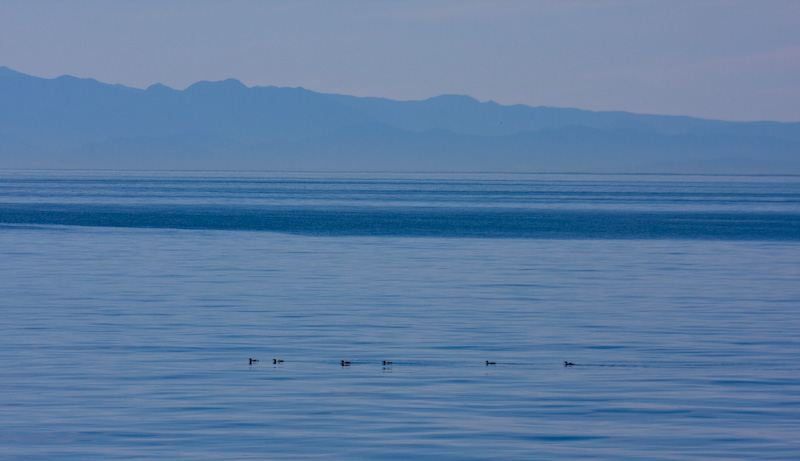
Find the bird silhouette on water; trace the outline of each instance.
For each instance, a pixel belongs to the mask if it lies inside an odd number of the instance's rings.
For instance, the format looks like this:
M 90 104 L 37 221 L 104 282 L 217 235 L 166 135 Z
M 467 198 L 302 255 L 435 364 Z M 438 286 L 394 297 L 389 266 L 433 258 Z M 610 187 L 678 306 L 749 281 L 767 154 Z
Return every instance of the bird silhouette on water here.
M 575 366 L 576 363 L 568 361 L 564 361 L 564 366 L 567 367 Z M 352 362 L 344 360 L 340 361 L 341 366 L 350 366 Z M 494 361 L 485 360 L 485 366 L 495 365 L 498 363 Z M 279 364 L 284 362 L 284 359 L 279 359 L 273 358 L 273 364 Z M 249 364 L 259 363 L 260 361 L 259 359 L 249 358 Z M 394 364 L 392 361 L 383 360 L 382 363 L 385 366 Z

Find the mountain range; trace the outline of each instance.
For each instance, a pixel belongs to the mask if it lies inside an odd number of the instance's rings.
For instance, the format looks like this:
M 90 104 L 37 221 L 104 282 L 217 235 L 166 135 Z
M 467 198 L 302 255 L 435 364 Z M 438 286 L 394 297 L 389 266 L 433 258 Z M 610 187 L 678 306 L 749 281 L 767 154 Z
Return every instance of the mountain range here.
M 141 89 L 67 76 L 47 80 L 0 66 L 0 168 L 130 169 L 368 171 L 616 172 L 691 173 L 800 173 L 800 123 L 719 121 L 681 116 L 652 115 L 479 102 L 468 96 L 444 95 L 417 102 L 319 93 L 302 88 L 248 87 L 234 79 L 215 82 L 201 81 L 181 91 L 157 84 Z

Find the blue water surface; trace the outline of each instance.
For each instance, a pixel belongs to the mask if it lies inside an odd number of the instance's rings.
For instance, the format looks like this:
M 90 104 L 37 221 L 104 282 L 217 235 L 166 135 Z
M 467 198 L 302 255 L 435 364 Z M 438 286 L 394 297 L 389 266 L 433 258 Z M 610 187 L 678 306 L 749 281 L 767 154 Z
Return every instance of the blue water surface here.
M 800 178 L 787 176 L 486 175 L 4 171 L 0 179 L 0 459 L 797 459 L 800 445 Z

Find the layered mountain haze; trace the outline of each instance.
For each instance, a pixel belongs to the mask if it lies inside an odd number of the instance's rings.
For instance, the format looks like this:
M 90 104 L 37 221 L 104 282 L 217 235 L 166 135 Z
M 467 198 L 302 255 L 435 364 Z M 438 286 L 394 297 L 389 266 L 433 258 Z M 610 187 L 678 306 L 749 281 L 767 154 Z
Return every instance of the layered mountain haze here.
M 67 76 L 50 79 L 37 78 L 0 66 L 0 168 L 177 169 L 231 169 L 345 171 L 515 171 L 730 173 L 800 173 L 800 123 L 758 122 L 731 122 L 684 117 L 525 106 L 505 106 L 464 96 L 443 95 L 422 101 L 399 101 L 318 93 L 300 88 L 248 87 L 233 79 L 216 82 L 199 82 L 181 91 L 157 84 L 143 90 Z

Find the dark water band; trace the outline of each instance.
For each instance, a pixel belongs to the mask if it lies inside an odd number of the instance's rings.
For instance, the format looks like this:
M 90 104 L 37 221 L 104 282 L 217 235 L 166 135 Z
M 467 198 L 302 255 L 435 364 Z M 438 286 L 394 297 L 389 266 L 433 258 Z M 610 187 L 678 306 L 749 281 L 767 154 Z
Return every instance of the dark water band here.
M 706 239 L 729 240 L 800 240 L 800 214 L 768 213 L 645 212 L 564 210 L 541 210 L 422 207 L 408 208 L 376 208 L 344 207 L 340 208 L 282 207 L 241 208 L 235 207 L 79 205 L 60 204 L 0 204 L 0 223 L 79 226 L 263 231 L 322 236 L 391 236 L 465 238 L 610 239 Z

